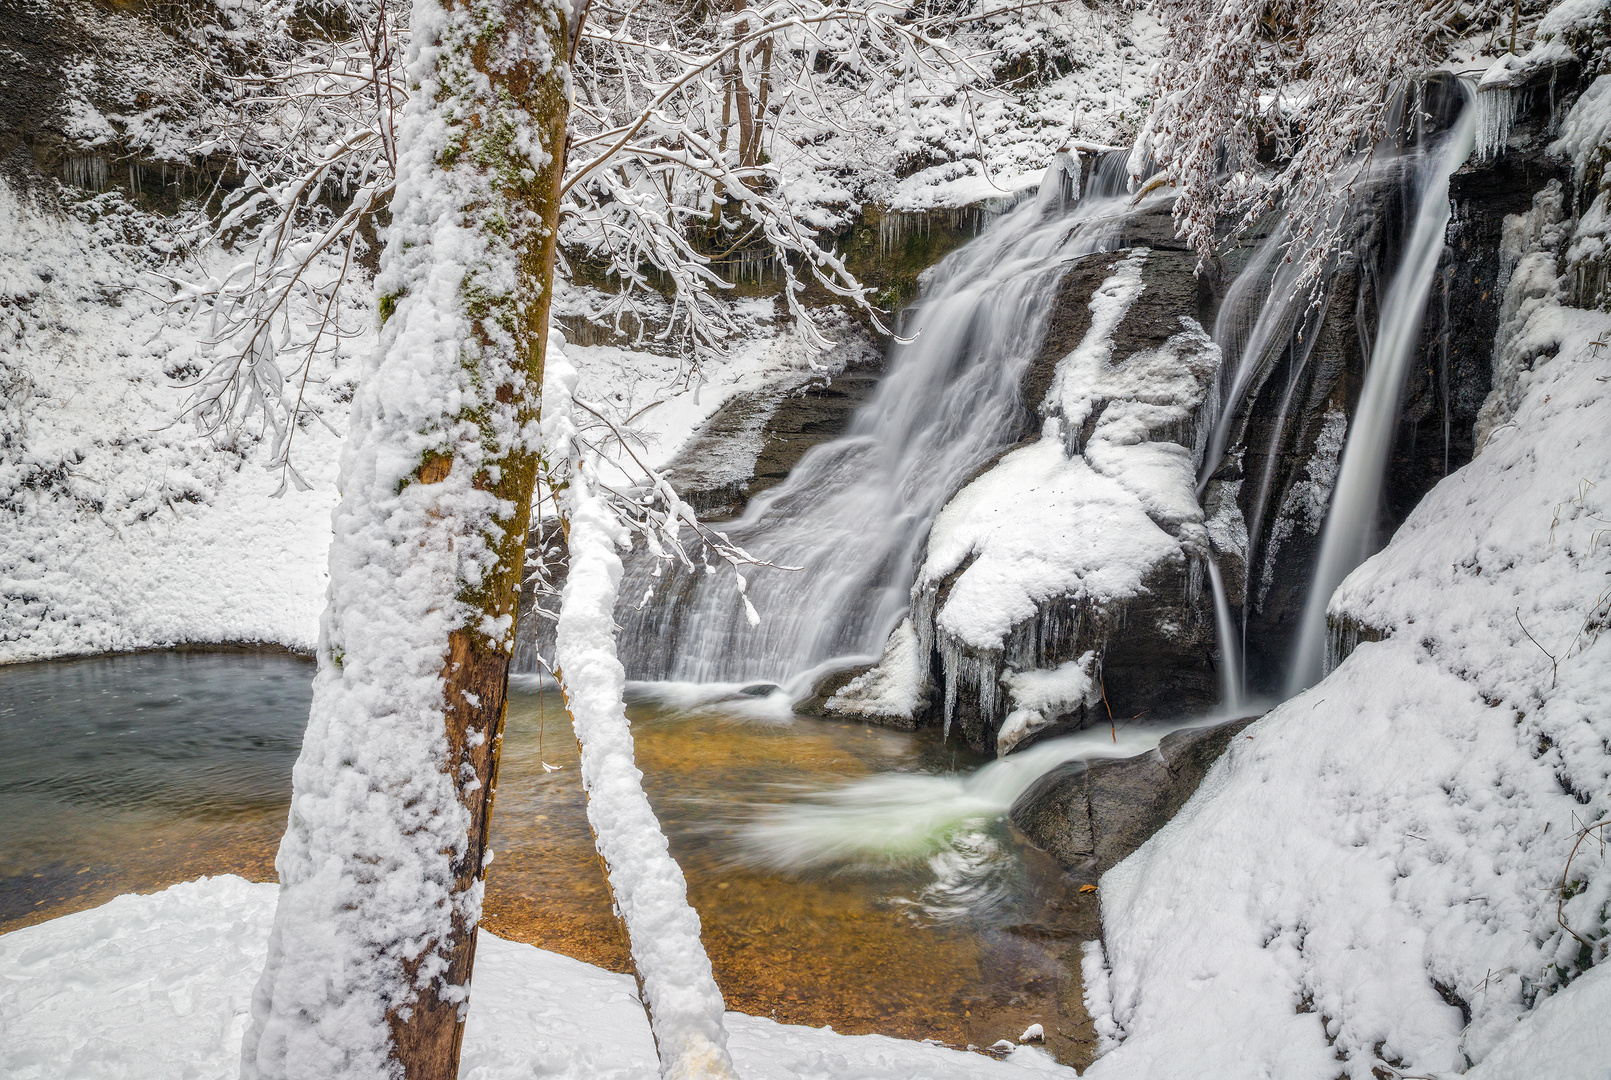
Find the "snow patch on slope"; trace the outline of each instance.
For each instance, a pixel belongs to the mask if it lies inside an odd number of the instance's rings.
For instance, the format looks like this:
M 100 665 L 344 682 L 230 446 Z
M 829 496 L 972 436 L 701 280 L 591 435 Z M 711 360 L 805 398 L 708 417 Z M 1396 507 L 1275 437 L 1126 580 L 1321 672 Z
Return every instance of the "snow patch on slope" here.
M 150 291 L 163 288 L 153 273 L 167 240 L 163 225 L 109 193 L 78 204 L 79 217 L 45 209 L 0 181 L 0 219 L 8 240 L 0 249 L 0 585 L 0 663 L 186 642 L 267 641 L 311 651 L 323 598 L 339 438 L 320 423 L 308 423 L 296 436 L 297 462 L 313 488 L 272 498 L 282 479 L 263 468 L 267 450 L 248 435 L 227 444 L 212 441 L 179 418 L 187 395 L 177 379 L 196 355 L 198 331 Z M 342 429 L 361 340 L 349 343 L 309 383 L 309 401 L 336 429 Z

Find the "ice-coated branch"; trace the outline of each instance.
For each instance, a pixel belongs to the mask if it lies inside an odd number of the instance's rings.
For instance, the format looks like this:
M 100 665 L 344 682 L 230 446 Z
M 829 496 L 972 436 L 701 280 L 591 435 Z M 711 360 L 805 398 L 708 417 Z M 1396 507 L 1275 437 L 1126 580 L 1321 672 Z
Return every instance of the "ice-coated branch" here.
M 567 33 L 575 90 L 560 229 L 565 258 L 580 258 L 609 282 L 609 297 L 591 316 L 620 328 L 628 321 L 683 351 L 695 367 L 741 328 L 726 297 L 742 267 L 762 267 L 775 276 L 796 329 L 817 350 L 831 346 L 806 291 L 848 302 L 882 326 L 874 299 L 823 236 L 855 209 L 839 183 L 798 182 L 825 166 L 823 141 L 887 142 L 893 117 L 941 107 L 956 112 L 958 128 L 978 133 L 977 106 L 1001 94 L 988 85 L 989 64 L 946 35 L 976 21 L 998 22 L 1049 4 L 997 5 L 971 0 L 939 15 L 870 0 L 730 0 L 710 6 L 600 4 L 572 11 Z M 397 160 L 396 117 L 415 91 L 398 61 L 413 32 L 407 9 L 375 0 L 334 0 L 321 8 L 324 31 L 295 37 L 273 4 L 231 10 L 233 39 L 255 42 L 255 62 L 246 73 L 216 72 L 231 94 L 200 153 L 228 156 L 244 182 L 197 212 L 192 246 L 240 249 L 243 257 L 230 275 L 180 283 L 175 298 L 204 323 L 202 369 L 192 381 L 189 414 L 206 433 L 235 435 L 254 426 L 272 440 L 271 464 L 297 483 L 289 454 L 304 407 L 300 390 L 321 353 L 364 327 L 338 299 L 391 204 Z

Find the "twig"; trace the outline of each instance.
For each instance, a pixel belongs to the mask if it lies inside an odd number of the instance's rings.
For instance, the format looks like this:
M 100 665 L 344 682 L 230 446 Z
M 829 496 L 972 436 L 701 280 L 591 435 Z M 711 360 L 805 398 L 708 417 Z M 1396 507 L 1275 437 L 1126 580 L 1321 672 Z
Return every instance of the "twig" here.
M 1522 622 L 1517 608 L 1515 614 L 1517 623 L 1531 642 L 1552 661 L 1552 680 L 1551 689 L 1555 688 L 1558 675 L 1558 660 L 1534 638 Z

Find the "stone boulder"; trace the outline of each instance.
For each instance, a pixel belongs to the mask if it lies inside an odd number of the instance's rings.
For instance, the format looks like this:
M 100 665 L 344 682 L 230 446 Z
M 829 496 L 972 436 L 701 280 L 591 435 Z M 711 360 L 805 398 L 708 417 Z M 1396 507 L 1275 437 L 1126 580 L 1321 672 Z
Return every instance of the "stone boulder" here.
M 1185 804 L 1227 746 L 1256 717 L 1248 717 L 1209 727 L 1180 730 L 1165 737 L 1157 750 L 1133 758 L 1066 763 L 1046 773 L 1021 795 L 1010 810 L 1010 820 L 1024 835 L 1059 861 L 1066 869 L 1100 874 L 1136 850 Z

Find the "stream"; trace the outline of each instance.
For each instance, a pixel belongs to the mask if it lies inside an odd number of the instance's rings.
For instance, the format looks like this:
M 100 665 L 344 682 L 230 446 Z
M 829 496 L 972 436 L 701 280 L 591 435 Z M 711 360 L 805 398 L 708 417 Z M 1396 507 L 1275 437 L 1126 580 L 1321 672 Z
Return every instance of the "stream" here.
M 1041 1022 L 1051 1051 L 1068 1063 L 1090 1060 L 1094 1038 L 1080 1004 L 1079 943 L 1097 935 L 1096 897 L 1071 891 L 1055 863 L 1014 835 L 1003 816 L 1014 797 L 1052 763 L 1075 756 L 1129 756 L 1157 744 L 1158 729 L 1100 730 L 1036 747 L 1005 762 L 988 762 L 930 732 L 908 733 L 792 715 L 783 697 L 726 696 L 721 687 L 636 686 L 629 708 L 647 790 L 684 871 L 728 1008 L 802 1024 L 983 1047 Z M 312 665 L 281 653 L 143 653 L 13 666 L 0 677 L 0 932 L 207 874 L 233 873 L 269 882 L 289 800 L 290 772 L 306 722 Z M 574 740 L 556 694 L 528 676 L 513 679 L 483 923 L 493 932 L 624 972 L 628 962 L 584 815 Z

